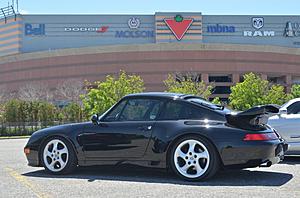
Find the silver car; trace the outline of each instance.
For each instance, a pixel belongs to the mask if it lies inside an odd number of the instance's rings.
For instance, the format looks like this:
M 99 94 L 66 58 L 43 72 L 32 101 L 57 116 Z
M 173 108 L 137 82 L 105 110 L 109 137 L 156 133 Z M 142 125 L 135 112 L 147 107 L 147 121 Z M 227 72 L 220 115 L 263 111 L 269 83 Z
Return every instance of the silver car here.
M 300 98 L 296 98 L 296 99 L 291 100 L 280 107 L 279 114 L 274 116 L 270 117 L 268 123 L 270 125 L 277 130 L 280 135 L 286 140 L 289 145 L 289 148 L 286 154 L 289 155 L 300 155 Z

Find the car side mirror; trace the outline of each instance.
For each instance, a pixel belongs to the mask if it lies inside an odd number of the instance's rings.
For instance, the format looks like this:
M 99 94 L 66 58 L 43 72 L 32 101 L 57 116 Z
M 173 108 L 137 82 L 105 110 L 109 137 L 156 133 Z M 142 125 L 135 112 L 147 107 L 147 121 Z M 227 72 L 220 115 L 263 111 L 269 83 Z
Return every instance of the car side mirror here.
M 98 114 L 94 114 L 91 118 L 91 120 L 94 125 L 98 125 L 99 123 L 99 115 Z
M 279 115 L 286 115 L 287 113 L 287 109 L 280 109 L 279 111 Z

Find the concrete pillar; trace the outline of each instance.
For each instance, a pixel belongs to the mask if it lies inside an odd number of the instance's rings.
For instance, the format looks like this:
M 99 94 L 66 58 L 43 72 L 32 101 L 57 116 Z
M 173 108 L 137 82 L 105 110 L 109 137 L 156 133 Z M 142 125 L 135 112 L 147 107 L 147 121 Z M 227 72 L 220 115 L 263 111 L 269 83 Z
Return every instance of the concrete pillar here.
M 233 84 L 235 84 L 239 82 L 240 82 L 240 74 L 236 73 L 235 73 L 233 74 L 232 75 L 232 80 Z
M 205 73 L 202 73 L 201 75 L 201 79 L 204 83 L 208 84 L 206 83 L 209 83 L 209 74 Z
M 290 75 L 286 75 L 285 78 L 285 84 L 287 93 L 289 93 L 292 85 L 292 76 Z
M 262 81 L 263 80 L 267 80 L 267 75 L 265 74 L 261 74 Z

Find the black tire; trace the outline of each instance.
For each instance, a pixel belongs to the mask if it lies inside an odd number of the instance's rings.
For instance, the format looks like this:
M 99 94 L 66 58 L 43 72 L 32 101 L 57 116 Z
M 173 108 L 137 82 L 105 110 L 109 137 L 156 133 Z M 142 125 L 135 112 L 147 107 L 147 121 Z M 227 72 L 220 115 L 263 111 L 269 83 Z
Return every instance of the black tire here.
M 214 146 L 206 139 L 196 135 L 188 135 L 181 138 L 177 141 L 175 143 L 171 148 L 169 158 L 169 163 L 171 168 L 173 172 L 181 178 L 187 181 L 201 181 L 206 180 L 212 177 L 217 173 L 220 168 L 220 162 L 219 155 L 216 150 Z M 207 170 L 201 176 L 194 178 L 189 178 L 181 174 L 177 169 L 173 158 L 177 147 L 183 142 L 187 140 L 196 140 L 203 144 L 207 149 L 209 154 L 210 161 Z
M 71 143 L 64 138 L 57 136 L 56 136 L 48 138 L 46 141 L 44 141 L 39 152 L 39 156 L 40 158 L 41 164 L 45 169 L 47 173 L 51 174 L 60 175 L 64 174 L 68 174 L 72 172 L 76 169 L 77 165 L 77 157 L 72 145 L 71 144 Z M 51 141 L 56 139 L 62 141 L 66 146 L 68 150 L 68 158 L 67 162 L 65 166 L 62 170 L 55 172 L 50 170 L 45 164 L 43 156 L 44 150 L 47 144 Z

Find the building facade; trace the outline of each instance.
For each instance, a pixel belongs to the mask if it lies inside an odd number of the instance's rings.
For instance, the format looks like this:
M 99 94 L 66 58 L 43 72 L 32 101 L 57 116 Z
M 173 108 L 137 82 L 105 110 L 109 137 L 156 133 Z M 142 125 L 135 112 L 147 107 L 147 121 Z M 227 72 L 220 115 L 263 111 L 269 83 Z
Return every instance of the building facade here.
M 283 85 L 288 88 L 295 83 L 300 83 L 300 16 L 254 16 L 242 15 L 227 16 L 203 15 L 199 13 L 168 13 L 158 12 L 153 15 L 20 15 L 0 20 L 0 85 L 5 85 L 13 92 L 28 82 L 42 82 L 54 88 L 60 83 L 67 79 L 74 78 L 91 81 L 104 79 L 106 75 L 118 73 L 120 70 L 141 75 L 145 82 L 147 91 L 164 91 L 164 81 L 169 73 L 193 73 L 206 83 L 214 83 L 215 87 L 213 97 L 218 96 L 226 101 L 230 92 L 230 86 L 240 81 L 243 74 L 250 72 L 261 74 L 263 78 Z

